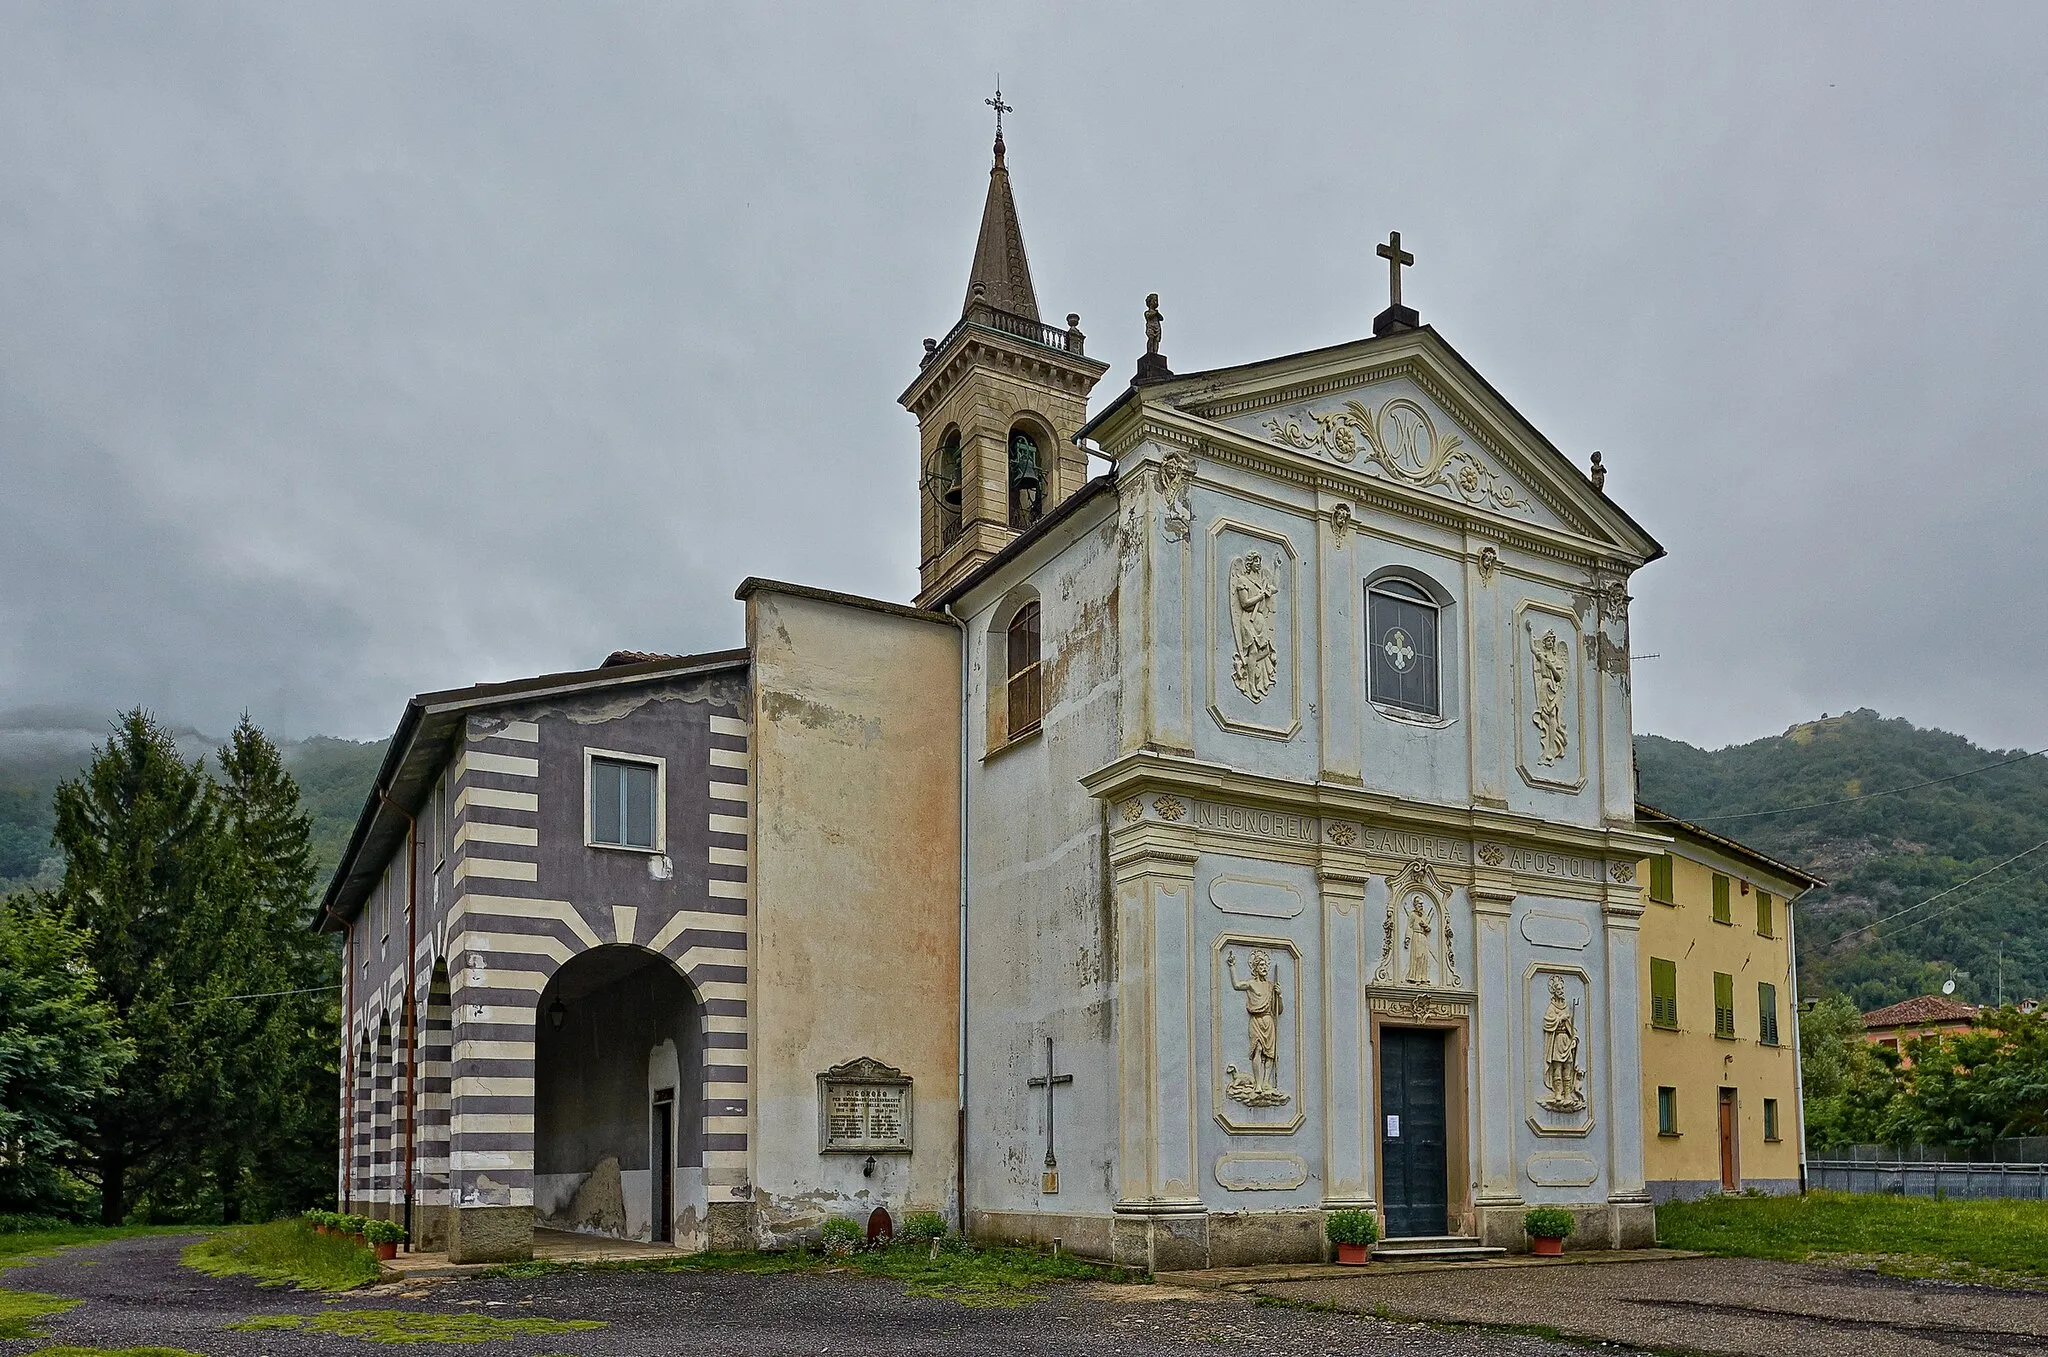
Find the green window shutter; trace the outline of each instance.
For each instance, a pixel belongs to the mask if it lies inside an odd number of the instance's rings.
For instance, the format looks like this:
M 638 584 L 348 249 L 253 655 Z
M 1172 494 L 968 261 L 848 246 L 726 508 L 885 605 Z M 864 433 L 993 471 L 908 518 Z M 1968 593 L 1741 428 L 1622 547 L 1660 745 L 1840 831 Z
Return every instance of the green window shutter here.
M 1650 899 L 1662 903 L 1674 903 L 1674 870 L 1672 856 L 1665 854 L 1650 859 L 1649 879 L 1650 883 Z
M 1775 985 L 1767 982 L 1759 982 L 1758 989 L 1760 1022 L 1759 1027 L 1759 1040 L 1762 1044 L 1774 1046 L 1779 1044 Z
M 1651 1019 L 1653 1026 L 1675 1030 L 1678 1023 L 1677 1017 L 1675 961 L 1652 957 L 1650 964 L 1651 996 Z
M 1715 1035 L 1722 1037 L 1733 1037 L 1735 1033 L 1733 990 L 1733 978 L 1730 974 L 1716 972 L 1714 976 L 1715 1016 Z
M 1773 897 L 1768 893 L 1760 891 L 1757 894 L 1757 933 L 1764 938 L 1774 937 Z
M 1715 922 L 1727 924 L 1732 922 L 1730 899 L 1730 879 L 1726 876 L 1718 873 L 1713 876 L 1713 887 L 1712 916 Z

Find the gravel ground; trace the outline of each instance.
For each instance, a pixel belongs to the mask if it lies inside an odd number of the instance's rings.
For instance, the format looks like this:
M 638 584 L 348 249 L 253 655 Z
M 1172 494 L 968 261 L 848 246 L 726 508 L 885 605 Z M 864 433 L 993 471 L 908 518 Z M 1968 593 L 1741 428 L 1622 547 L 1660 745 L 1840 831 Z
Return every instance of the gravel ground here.
M 751 1277 L 717 1273 L 587 1273 L 489 1281 L 467 1279 L 367 1289 L 336 1299 L 259 1285 L 247 1278 L 212 1278 L 179 1266 L 183 1238 L 150 1237 L 66 1251 L 45 1263 L 9 1270 L 7 1287 L 79 1298 L 86 1303 L 50 1321 L 46 1340 L 0 1345 L 6 1357 L 54 1344 L 112 1347 L 162 1345 L 217 1357 L 281 1357 L 389 1350 L 357 1339 L 286 1331 L 234 1331 L 226 1325 L 258 1314 L 314 1315 L 334 1309 L 401 1309 L 428 1313 L 603 1320 L 605 1329 L 489 1341 L 464 1348 L 430 1345 L 437 1352 L 535 1357 L 539 1354 L 704 1354 L 719 1357 L 784 1357 L 823 1353 L 1038 1354 L 1329 1354 L 1419 1357 L 1544 1357 L 1584 1351 L 1526 1336 L 1439 1329 L 1257 1302 L 1244 1295 L 1137 1285 L 1050 1286 L 1034 1303 L 1008 1308 L 967 1308 L 953 1301 L 906 1296 L 895 1282 L 848 1276 Z
M 1457 1272 L 1363 1274 L 1338 1280 L 1258 1284 L 1256 1292 L 1270 1297 L 1368 1313 L 1381 1312 L 1442 1322 L 1535 1326 L 1583 1338 L 1702 1353 L 1767 1354 L 1773 1357 L 1953 1357 L 1975 1354 L 2036 1357 L 2048 1352 L 2048 1293 L 1936 1282 L 1913 1282 L 1839 1268 L 1735 1258 L 1699 1258 L 1671 1261 L 1462 1270 Z

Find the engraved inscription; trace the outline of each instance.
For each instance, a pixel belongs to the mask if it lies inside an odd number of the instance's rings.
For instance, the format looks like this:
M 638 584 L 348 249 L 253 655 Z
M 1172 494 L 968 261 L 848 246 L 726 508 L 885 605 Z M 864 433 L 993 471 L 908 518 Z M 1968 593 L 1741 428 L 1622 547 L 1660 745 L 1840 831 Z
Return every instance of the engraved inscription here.
M 1520 873 L 1548 876 L 1561 879 L 1597 882 L 1601 876 L 1599 863 L 1595 860 L 1567 855 L 1510 848 L 1506 856 L 1510 870 Z
M 1311 817 L 1196 801 L 1193 810 L 1194 826 L 1201 829 L 1224 831 L 1296 843 L 1315 844 L 1318 840 L 1318 819 Z
M 1467 842 L 1401 830 L 1396 830 L 1366 825 L 1363 831 L 1361 846 L 1366 851 L 1388 856 L 1442 863 L 1465 865 L 1470 863 L 1470 848 Z

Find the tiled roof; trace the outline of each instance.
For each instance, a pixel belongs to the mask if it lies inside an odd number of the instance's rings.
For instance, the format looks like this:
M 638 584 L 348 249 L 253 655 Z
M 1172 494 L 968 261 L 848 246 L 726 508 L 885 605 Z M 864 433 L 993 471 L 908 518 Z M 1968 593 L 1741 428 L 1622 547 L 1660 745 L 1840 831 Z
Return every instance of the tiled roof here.
M 680 659 L 684 657 L 667 654 L 629 650 L 615 650 L 603 661 L 599 668 L 610 668 L 624 665 Z
M 1863 1022 L 1866 1029 L 1942 1022 L 1969 1022 L 1979 1011 L 1977 1007 L 1939 994 L 1919 996 L 1863 1014 Z

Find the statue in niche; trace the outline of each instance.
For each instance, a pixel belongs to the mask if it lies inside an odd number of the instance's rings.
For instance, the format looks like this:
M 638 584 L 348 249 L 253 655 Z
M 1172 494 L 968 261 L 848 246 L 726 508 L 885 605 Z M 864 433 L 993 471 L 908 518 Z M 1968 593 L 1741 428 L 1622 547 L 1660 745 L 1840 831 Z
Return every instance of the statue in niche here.
M 1268 951 L 1257 949 L 1251 953 L 1249 978 L 1241 979 L 1236 972 L 1234 952 L 1225 951 L 1232 990 L 1246 994 L 1250 1074 L 1242 1073 L 1236 1065 L 1226 1065 L 1227 1096 L 1248 1107 L 1267 1107 L 1287 1104 L 1290 1096 L 1278 1087 L 1278 1018 L 1284 1010 L 1283 998 Z
M 1545 1062 L 1544 1082 L 1546 1092 L 1540 1103 L 1545 1109 L 1562 1113 L 1582 1112 L 1587 1106 L 1583 1087 L 1584 1073 L 1579 1067 L 1580 1038 L 1577 1029 L 1576 1004 L 1567 1001 L 1563 978 L 1553 974 L 1550 979 L 1550 1000 L 1543 1019 Z
M 1569 670 L 1570 646 L 1551 629 L 1538 639 L 1531 633 L 1536 699 L 1536 710 L 1532 720 L 1539 732 L 1541 744 L 1541 761 L 1545 766 L 1556 763 L 1564 757 L 1568 744 L 1568 734 L 1563 713 L 1563 696 Z
M 1279 586 L 1278 570 L 1255 550 L 1232 562 L 1229 577 L 1230 616 L 1235 647 L 1232 675 L 1237 687 L 1254 702 L 1261 701 L 1277 680 L 1277 652 L 1275 646 L 1276 603 Z
M 1418 893 L 1410 896 L 1406 913 L 1405 932 L 1408 958 L 1404 979 L 1407 984 L 1428 986 L 1435 984 L 1432 941 L 1431 902 Z

